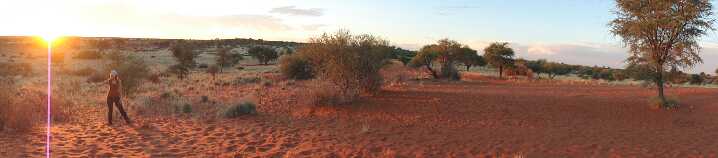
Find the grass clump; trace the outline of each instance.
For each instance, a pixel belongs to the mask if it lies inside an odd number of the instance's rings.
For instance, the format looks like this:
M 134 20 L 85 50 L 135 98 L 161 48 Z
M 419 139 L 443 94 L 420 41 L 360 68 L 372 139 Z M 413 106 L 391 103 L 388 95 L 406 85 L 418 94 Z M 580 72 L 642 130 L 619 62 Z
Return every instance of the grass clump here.
M 223 111 L 222 116 L 226 118 L 236 118 L 240 116 L 245 115 L 256 114 L 257 112 L 255 103 L 247 101 L 231 106 Z

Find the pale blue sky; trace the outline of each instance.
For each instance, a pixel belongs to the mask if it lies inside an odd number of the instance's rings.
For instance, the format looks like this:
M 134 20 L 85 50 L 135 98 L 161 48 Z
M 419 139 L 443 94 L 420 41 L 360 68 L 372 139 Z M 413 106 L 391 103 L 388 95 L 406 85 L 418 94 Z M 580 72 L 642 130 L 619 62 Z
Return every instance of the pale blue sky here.
M 510 42 L 518 57 L 532 59 L 541 58 L 575 64 L 621 67 L 627 54 L 619 42 L 620 38 L 612 36 L 608 31 L 607 23 L 613 18 L 614 2 L 610 0 L 440 0 L 347 0 L 337 1 L 315 0 L 273 0 L 257 1 L 235 0 L 25 0 L 0 0 L 0 19 L 4 19 L 0 35 L 28 35 L 49 34 L 98 36 L 211 39 L 216 38 L 262 38 L 268 40 L 286 40 L 303 42 L 310 37 L 340 29 L 348 29 L 355 33 L 369 33 L 383 37 L 404 48 L 415 49 L 443 38 L 453 39 L 480 50 L 492 41 Z M 718 45 L 715 32 L 701 41 L 705 47 L 703 53 L 705 63 L 696 67 L 692 72 L 712 72 L 718 65 Z

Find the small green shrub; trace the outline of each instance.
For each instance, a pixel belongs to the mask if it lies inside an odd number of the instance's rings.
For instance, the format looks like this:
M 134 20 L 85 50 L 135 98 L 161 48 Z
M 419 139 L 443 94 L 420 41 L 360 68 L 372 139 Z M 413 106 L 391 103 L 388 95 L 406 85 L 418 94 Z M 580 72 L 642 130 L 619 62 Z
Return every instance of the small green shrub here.
M 282 74 L 287 77 L 291 79 L 301 80 L 310 79 L 314 77 L 312 70 L 311 64 L 308 59 L 300 54 L 289 54 L 282 56 L 279 60 L 279 69 Z
M 228 118 L 235 118 L 244 115 L 252 114 L 256 114 L 256 107 L 255 103 L 246 101 L 236 105 L 230 106 L 229 108 L 225 109 L 222 115 L 223 117 Z
M 651 97 L 649 100 L 649 106 L 653 109 L 665 108 L 668 109 L 675 108 L 679 107 L 679 103 L 678 99 L 670 97 L 669 97 L 664 100 L 663 100 L 658 97 Z

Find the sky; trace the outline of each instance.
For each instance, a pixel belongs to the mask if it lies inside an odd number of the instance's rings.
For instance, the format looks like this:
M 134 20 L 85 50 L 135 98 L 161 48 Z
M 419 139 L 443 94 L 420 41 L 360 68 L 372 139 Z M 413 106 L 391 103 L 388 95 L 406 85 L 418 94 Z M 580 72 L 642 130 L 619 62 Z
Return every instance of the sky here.
M 572 64 L 606 66 L 621 68 L 628 54 L 618 38 L 610 33 L 607 24 L 613 18 L 614 2 L 610 0 L 404 0 L 345 0 L 337 1 L 315 0 L 263 0 L 259 1 L 237 0 L 163 0 L 0 0 L 0 35 L 64 35 L 83 36 L 206 39 L 223 38 L 259 38 L 263 39 L 304 42 L 309 38 L 325 33 L 345 29 L 357 34 L 367 33 L 382 37 L 403 48 L 414 50 L 443 38 L 453 39 L 482 52 L 483 48 L 493 42 L 509 42 L 518 58 L 533 59 L 545 59 Z M 718 35 L 711 31 L 708 36 L 701 39 L 703 62 L 687 72 L 713 72 L 718 66 Z

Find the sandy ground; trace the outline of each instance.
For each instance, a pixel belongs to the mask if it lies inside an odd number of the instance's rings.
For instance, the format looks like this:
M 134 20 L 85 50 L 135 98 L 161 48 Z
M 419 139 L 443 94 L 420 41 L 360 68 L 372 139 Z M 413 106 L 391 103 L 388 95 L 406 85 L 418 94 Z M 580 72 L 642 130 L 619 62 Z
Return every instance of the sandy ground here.
M 718 89 L 686 88 L 669 88 L 666 93 L 681 99 L 683 108 L 676 110 L 650 110 L 645 99 L 655 94 L 654 90 L 628 86 L 616 86 L 520 83 L 486 80 L 462 82 L 411 82 L 407 85 L 388 88 L 375 97 L 367 97 L 352 105 L 335 107 L 308 107 L 292 104 L 302 99 L 295 94 L 302 89 L 292 91 L 276 86 L 269 91 L 287 99 L 266 100 L 259 108 L 260 115 L 246 116 L 236 119 L 198 119 L 178 117 L 154 119 L 138 117 L 135 125 L 129 126 L 118 120 L 114 126 L 105 125 L 105 109 L 99 108 L 86 110 L 87 120 L 79 123 L 59 124 L 53 127 L 52 154 L 58 157 L 486 157 L 718 157 L 718 131 Z M 28 135 L 4 134 L 0 136 L 0 157 L 41 157 L 44 153 L 44 128 L 39 127 Z

